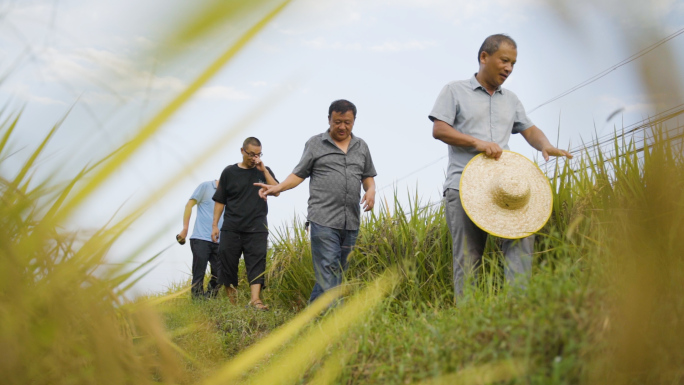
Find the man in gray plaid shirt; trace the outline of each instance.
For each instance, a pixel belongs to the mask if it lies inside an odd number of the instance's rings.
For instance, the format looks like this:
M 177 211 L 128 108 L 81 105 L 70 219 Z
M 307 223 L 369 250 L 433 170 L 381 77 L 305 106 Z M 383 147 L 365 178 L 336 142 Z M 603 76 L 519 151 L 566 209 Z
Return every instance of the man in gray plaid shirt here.
M 372 210 L 375 202 L 375 179 L 376 173 L 367 144 L 360 138 L 351 133 L 355 120 L 357 111 L 354 104 L 346 100 L 336 100 L 329 106 L 329 130 L 314 136 L 307 141 L 301 160 L 290 175 L 281 183 L 274 186 L 254 184 L 262 188 L 258 193 L 264 200 L 269 195 L 277 195 L 281 192 L 294 188 L 310 176 L 308 208 L 307 218 L 311 225 L 311 250 L 316 282 L 308 302 L 312 302 L 323 292 L 337 286 L 341 283 L 347 264 L 347 257 L 356 243 L 360 221 L 360 206 L 359 202 L 361 185 L 365 192 L 360 202 L 365 212 Z

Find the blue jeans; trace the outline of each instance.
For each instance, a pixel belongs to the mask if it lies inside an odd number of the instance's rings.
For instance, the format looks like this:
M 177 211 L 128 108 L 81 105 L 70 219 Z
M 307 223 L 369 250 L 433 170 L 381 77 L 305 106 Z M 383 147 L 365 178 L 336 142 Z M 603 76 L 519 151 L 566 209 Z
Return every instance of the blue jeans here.
M 326 291 L 341 284 L 344 272 L 347 267 L 347 257 L 354 247 L 359 230 L 341 230 L 319 225 L 310 221 L 311 247 L 313 264 L 316 281 L 309 300 L 309 303 L 313 302 L 316 298 Z

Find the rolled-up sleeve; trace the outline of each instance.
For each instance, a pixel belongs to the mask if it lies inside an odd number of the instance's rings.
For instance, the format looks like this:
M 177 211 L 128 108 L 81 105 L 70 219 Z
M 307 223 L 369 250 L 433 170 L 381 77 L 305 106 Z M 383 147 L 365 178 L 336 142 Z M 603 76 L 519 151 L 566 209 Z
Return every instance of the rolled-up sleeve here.
M 451 84 L 447 84 L 443 88 L 437 98 L 437 99 L 429 116 L 428 116 L 431 121 L 437 119 L 445 122 L 453 127 L 455 125 L 456 117 L 458 113 L 458 102 L 455 91 L 452 89 Z
M 313 165 L 314 157 L 313 151 L 313 147 L 311 144 L 311 138 L 306 144 L 301 158 L 299 162 L 294 169 L 292 173 L 298 177 L 305 179 L 310 176 Z
M 512 130 L 512 133 L 516 134 L 521 132 L 534 125 L 533 123 L 526 114 L 524 107 L 520 101 L 516 96 L 517 101 L 515 109 L 515 115 L 514 122 Z

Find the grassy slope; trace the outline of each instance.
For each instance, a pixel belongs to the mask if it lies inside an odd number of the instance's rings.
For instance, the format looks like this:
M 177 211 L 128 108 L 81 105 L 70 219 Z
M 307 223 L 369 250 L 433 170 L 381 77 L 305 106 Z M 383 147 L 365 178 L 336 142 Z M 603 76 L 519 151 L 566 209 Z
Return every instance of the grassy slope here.
M 440 207 L 420 214 L 425 218 L 399 223 L 388 218 L 386 213 L 367 223 L 359 242 L 359 250 L 367 251 L 363 256 L 357 253 L 350 263 L 351 284 L 357 284 L 363 279 L 370 281 L 375 274 L 369 265 L 379 263 L 369 255 L 388 248 L 415 256 L 415 249 L 441 250 L 438 254 L 428 255 L 418 265 L 409 262 L 402 270 L 408 278 L 396 288 L 392 299 L 366 319 L 344 339 L 345 350 L 356 352 L 349 356 L 340 381 L 356 383 L 404 383 L 452 372 L 467 366 L 507 358 L 521 358 L 529 361 L 531 368 L 528 378 L 537 383 L 574 383 L 583 377 L 582 355 L 591 350 L 591 334 L 585 331 L 594 328 L 590 314 L 595 302 L 587 286 L 588 278 L 580 263 L 570 256 L 572 248 L 558 249 L 552 257 L 540 254 L 533 278 L 525 292 L 501 286 L 497 252 L 494 244 L 483 267 L 481 288 L 472 292 L 455 308 L 449 301 L 452 291 L 449 281 L 450 267 L 446 266 L 450 253 L 442 212 Z M 271 276 L 272 287 L 266 291 L 266 298 L 273 306 L 273 312 L 261 313 L 229 304 L 225 298 L 197 303 L 181 298 L 166 306 L 164 311 L 168 327 L 173 331 L 193 325 L 210 325 L 213 335 L 204 328 L 175 340 L 178 344 L 211 368 L 252 343 L 268 331 L 292 317 L 308 293 L 312 278 L 305 243 L 295 237 L 276 246 L 275 250 L 289 250 L 271 267 L 277 267 L 282 276 Z M 423 236 L 401 233 L 410 227 L 416 230 L 416 222 L 424 223 Z M 221 353 L 208 356 L 205 350 L 215 351 L 218 340 L 224 345 Z M 391 234 L 395 236 L 385 244 L 380 244 L 376 239 Z M 427 276 L 434 281 L 433 286 L 417 284 L 425 281 Z M 201 372 L 208 372 L 196 364 L 189 366 Z M 546 238 L 540 237 L 539 247 L 544 247 Z M 284 267 L 284 258 L 292 259 Z M 445 267 L 436 272 L 435 265 Z M 377 267 L 374 272 L 378 273 L 384 269 Z
M 470 368 L 505 361 L 520 363 L 524 373 L 503 378 L 512 383 L 554 384 L 593 383 L 678 383 L 684 379 L 684 356 L 680 348 L 684 338 L 681 326 L 684 302 L 680 295 L 684 280 L 681 252 L 684 247 L 684 170 L 681 154 L 669 152 L 667 144 L 645 154 L 624 149 L 621 161 L 583 160 L 561 171 L 553 180 L 556 193 L 552 218 L 537 238 L 533 277 L 524 291 L 501 283 L 501 256 L 495 242 L 489 243 L 477 288 L 469 291 L 455 306 L 451 300 L 450 265 L 450 242 L 441 206 L 423 208 L 415 200 L 408 211 L 396 204 L 392 211 L 385 207 L 363 225 L 357 248 L 350 259 L 348 283 L 354 290 L 372 281 L 387 269 L 396 269 L 401 277 L 390 297 L 328 349 L 301 378 L 304 383 L 327 371 L 327 360 L 342 362 L 342 369 L 332 377 L 335 383 L 409 383 L 436 380 L 452 383 L 448 376 Z M 306 235 L 298 222 L 293 233 L 281 234 L 274 246 L 266 297 L 274 311 L 261 313 L 230 305 L 225 299 L 196 304 L 182 298 L 165 307 L 166 322 L 172 331 L 199 324 L 209 326 L 175 340 L 197 358 L 222 344 L 222 351 L 205 359 L 209 367 L 218 365 L 292 317 L 301 309 L 313 281 Z M 202 371 L 197 364 L 189 364 L 192 371 Z M 267 371 L 269 361 L 261 366 Z

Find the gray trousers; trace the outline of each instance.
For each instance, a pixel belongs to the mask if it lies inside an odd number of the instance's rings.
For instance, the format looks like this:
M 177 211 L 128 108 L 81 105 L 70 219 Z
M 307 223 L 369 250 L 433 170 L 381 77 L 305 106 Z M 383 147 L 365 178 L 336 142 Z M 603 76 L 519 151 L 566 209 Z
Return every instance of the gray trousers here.
M 446 204 L 446 220 L 452 236 L 454 296 L 458 298 L 462 296 L 465 282 L 476 277 L 478 267 L 480 266 L 488 234 L 473 223 L 467 215 L 462 207 L 458 190 L 447 189 L 445 194 Z M 524 287 L 531 270 L 532 254 L 534 250 L 534 235 L 520 239 L 503 239 L 502 250 L 505 257 L 504 272 L 505 278 L 508 283 L 515 283 Z

